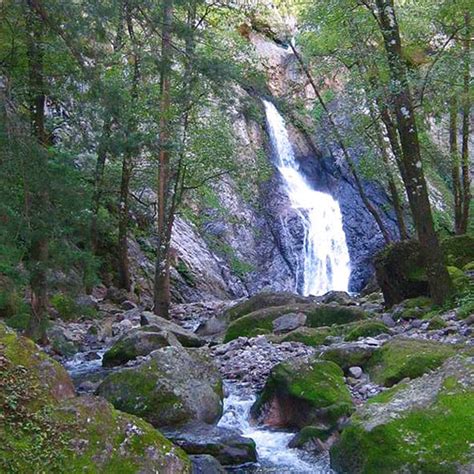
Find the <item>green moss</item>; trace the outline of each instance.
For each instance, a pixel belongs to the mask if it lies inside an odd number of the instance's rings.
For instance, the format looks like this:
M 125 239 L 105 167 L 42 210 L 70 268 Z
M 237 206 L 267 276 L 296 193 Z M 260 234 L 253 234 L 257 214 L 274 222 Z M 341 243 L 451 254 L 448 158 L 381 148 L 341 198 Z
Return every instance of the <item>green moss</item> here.
M 339 346 L 335 347 L 331 346 L 321 356 L 323 359 L 331 361 L 337 364 L 342 370 L 346 371 L 351 367 L 356 366 L 365 367 L 373 354 L 373 349 L 361 347 Z
M 354 341 L 360 338 L 367 337 L 373 337 L 385 333 L 389 333 L 389 330 L 387 326 L 381 322 L 375 321 L 367 321 L 360 324 L 349 332 L 345 338 L 346 341 Z
M 472 261 L 463 266 L 462 268 L 464 272 L 470 272 L 474 271 L 474 261 Z
M 318 439 L 322 441 L 326 441 L 331 435 L 331 430 L 330 430 L 315 426 L 306 426 L 300 430 L 296 436 L 292 439 L 290 443 L 290 447 L 295 448 L 304 448 L 305 444 L 314 440 Z
M 406 415 L 367 431 L 357 422 L 343 431 L 340 442 L 331 449 L 331 464 L 338 472 L 367 473 L 419 472 L 444 474 L 459 472 L 460 466 L 469 464 L 472 460 L 471 446 L 474 441 L 474 393 L 461 388 L 458 384 L 451 383 L 442 390 L 434 404 L 428 408 L 409 411 Z
M 371 398 L 369 398 L 367 403 L 387 403 L 391 401 L 395 394 L 399 392 L 401 390 L 407 387 L 407 383 L 399 383 L 388 389 L 381 392 L 375 396 Z
M 418 377 L 429 371 L 438 367 L 449 357 L 455 353 L 455 347 L 434 342 L 409 339 L 392 339 L 375 352 L 367 365 L 367 369 L 370 375 L 376 383 L 386 386 L 391 386 L 403 379 L 407 377 L 411 379 Z
M 428 327 L 429 330 L 437 330 L 442 329 L 446 327 L 446 322 L 439 316 L 434 316 L 430 321 Z
M 448 266 L 447 268 L 456 292 L 459 294 L 465 294 L 469 288 L 470 284 L 470 280 L 468 276 L 464 274 L 464 272 L 458 268 L 452 266 Z
M 467 234 L 450 237 L 445 239 L 440 243 L 444 252 L 447 263 L 451 266 L 462 268 L 467 264 L 474 261 L 474 236 Z
M 332 335 L 332 330 L 328 327 L 313 328 L 301 327 L 290 332 L 284 336 L 281 340 L 283 342 L 299 342 L 309 346 L 315 347 L 321 345 L 325 343 L 328 337 Z
M 306 325 L 313 328 L 344 324 L 355 321 L 364 319 L 368 316 L 365 312 L 357 308 L 320 304 L 290 304 L 292 305 L 278 306 L 267 308 L 254 312 L 235 320 L 229 325 L 224 341 L 228 342 L 240 336 L 248 336 L 257 328 L 271 332 L 273 328 L 273 321 L 279 317 L 291 313 L 304 313 L 307 317 Z
M 277 364 L 273 369 L 262 392 L 253 408 L 254 413 L 258 412 L 275 397 L 278 399 L 287 400 L 292 409 L 298 406 L 304 406 L 304 418 L 312 424 L 317 421 L 312 415 L 313 409 L 316 417 L 324 413 L 323 418 L 330 427 L 334 427 L 341 416 L 346 416 L 352 413 L 353 407 L 350 394 L 344 382 L 342 370 L 333 362 L 317 359 L 306 362 L 302 361 Z

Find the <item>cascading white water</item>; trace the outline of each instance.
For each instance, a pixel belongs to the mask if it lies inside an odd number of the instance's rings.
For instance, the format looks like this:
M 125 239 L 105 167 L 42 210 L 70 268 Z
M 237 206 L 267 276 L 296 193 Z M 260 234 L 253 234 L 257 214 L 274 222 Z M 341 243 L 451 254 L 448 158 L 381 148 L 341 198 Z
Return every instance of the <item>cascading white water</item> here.
M 276 160 L 276 164 L 282 176 L 291 205 L 298 212 L 305 227 L 303 265 L 301 272 L 302 281 L 299 286 L 303 295 L 321 295 L 331 290 L 348 291 L 350 272 L 350 261 L 348 249 L 342 223 L 342 217 L 338 202 L 328 194 L 314 190 L 307 181 L 299 169 L 288 134 L 285 122 L 273 103 L 264 100 L 268 128 Z
M 254 396 L 247 395 L 238 390 L 233 384 L 226 384 L 226 390 L 228 394 L 224 401 L 224 413 L 217 426 L 228 428 L 239 431 L 243 436 L 251 438 L 255 441 L 258 457 L 258 465 L 236 470 L 240 473 L 274 473 L 303 474 L 334 474 L 329 465 L 328 454 L 315 457 L 304 451 L 289 448 L 288 444 L 295 434 L 290 432 L 273 430 L 263 426 L 253 426 L 250 422 L 250 410 L 255 400 Z

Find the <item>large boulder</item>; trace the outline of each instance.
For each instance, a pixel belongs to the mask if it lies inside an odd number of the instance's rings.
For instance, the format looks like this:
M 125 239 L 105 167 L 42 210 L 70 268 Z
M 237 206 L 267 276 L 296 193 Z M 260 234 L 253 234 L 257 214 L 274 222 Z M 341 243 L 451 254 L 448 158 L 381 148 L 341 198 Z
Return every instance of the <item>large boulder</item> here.
M 374 261 L 377 280 L 382 290 L 386 305 L 391 306 L 409 298 L 420 296 L 430 296 L 428 282 L 426 274 L 426 265 L 422 255 L 419 242 L 413 240 L 393 243 L 377 255 Z M 474 237 L 470 235 L 447 237 L 441 243 L 447 265 L 458 268 L 462 268 L 470 262 L 474 261 Z
M 416 241 L 402 241 L 391 244 L 376 256 L 374 263 L 377 281 L 380 286 L 383 293 L 385 302 L 388 307 L 407 299 L 423 295 L 429 297 L 429 289 L 425 269 L 425 263 L 420 251 L 420 244 Z
M 105 400 L 94 397 L 76 397 L 72 382 L 64 368 L 45 354 L 31 341 L 17 335 L 0 324 L 0 396 L 1 416 L 0 429 L 0 472 L 17 473 L 49 472 L 78 474 L 86 472 L 122 473 L 157 472 L 169 474 L 191 473 L 191 466 L 186 454 L 167 440 L 149 424 L 139 418 L 117 411 Z
M 107 399 L 118 409 L 141 417 L 157 427 L 180 425 L 194 421 L 209 423 L 217 422 L 222 413 L 222 402 L 223 396 L 222 381 L 217 370 L 209 359 L 198 349 L 186 349 L 178 347 L 166 347 L 150 353 L 150 359 L 135 367 L 122 369 L 107 376 L 98 388 L 97 393 Z
M 331 430 L 336 428 L 340 421 L 352 413 L 353 407 L 349 391 L 345 384 L 342 370 L 333 362 L 318 359 L 313 357 L 308 359 L 295 359 L 279 364 L 273 368 L 263 390 L 251 410 L 252 417 L 270 426 L 292 428 L 300 428 L 310 425 L 316 425 L 322 428 Z
M 349 342 L 333 344 L 326 348 L 321 354 L 322 359 L 331 361 L 337 364 L 344 372 L 348 371 L 350 367 L 356 366 L 365 367 L 375 352 L 380 347 L 380 343 L 374 344 L 363 341 L 359 341 L 355 342 Z
M 366 369 L 373 380 L 377 383 L 389 387 L 406 378 L 414 379 L 438 367 L 448 358 L 454 355 L 456 351 L 456 347 L 438 342 L 422 340 L 399 338 L 394 338 L 377 350 L 366 365 Z
M 303 296 L 288 292 L 263 292 L 257 294 L 246 300 L 228 309 L 224 314 L 224 318 L 230 321 L 233 321 L 253 312 L 266 308 L 278 306 L 282 306 L 296 304 L 305 304 L 311 302 L 313 298 Z
M 474 472 L 474 375 L 474 361 L 472 357 L 458 356 L 447 361 L 433 373 L 425 375 L 408 383 L 402 383 L 378 395 L 357 410 L 351 418 L 351 424 L 343 430 L 340 440 L 330 450 L 331 465 L 336 472 L 356 474 L 365 473 L 462 473 Z
M 342 306 L 312 303 L 305 304 L 294 304 L 272 307 L 253 312 L 237 319 L 230 324 L 227 330 L 225 337 L 224 342 L 228 342 L 241 336 L 246 336 L 250 337 L 259 334 L 272 331 L 274 321 L 288 314 L 302 314 L 306 315 L 306 320 L 305 325 L 309 327 L 317 327 L 339 325 L 365 319 L 368 315 L 363 311 L 353 306 Z
M 181 345 L 173 333 L 159 330 L 156 326 L 144 326 L 141 328 L 137 328 L 130 331 L 123 336 L 109 349 L 105 353 L 103 357 L 103 367 L 111 367 L 121 365 L 140 356 L 145 356 L 157 349 L 169 346 L 179 346 Z
M 198 423 L 182 426 L 179 431 L 164 431 L 167 437 L 189 454 L 208 454 L 213 456 L 224 466 L 233 466 L 256 462 L 257 458 L 256 447 L 255 443 L 251 438 L 243 437 L 237 432 L 227 428 Z
M 95 472 L 113 473 L 118 472 L 122 473 L 155 472 L 170 474 L 191 473 L 191 464 L 186 454 L 179 448 L 175 446 L 158 431 L 140 418 L 115 410 L 112 405 L 105 400 L 98 397 L 83 396 L 68 401 L 60 406 L 55 413 L 55 418 L 75 428 L 69 443 L 71 447 L 72 456 L 67 463 L 67 468 L 64 472 L 72 473 Z
M 140 320 L 141 326 L 153 326 L 156 331 L 165 331 L 173 334 L 184 347 L 202 347 L 206 342 L 190 331 L 169 320 L 156 315 L 150 312 L 146 311 L 140 314 Z M 151 328 L 147 329 L 151 331 Z
M 35 388 L 27 399 L 23 399 L 22 403 L 35 406 L 42 402 L 53 404 L 75 396 L 75 391 L 72 381 L 64 368 L 57 362 L 48 356 L 30 339 L 19 336 L 0 322 L 0 368 L 4 377 L 0 377 L 0 391 L 3 396 L 8 396 L 7 391 L 11 391 L 13 399 L 15 395 L 14 385 L 18 382 L 20 390 L 23 385 L 21 379 L 24 378 L 24 386 L 31 384 Z

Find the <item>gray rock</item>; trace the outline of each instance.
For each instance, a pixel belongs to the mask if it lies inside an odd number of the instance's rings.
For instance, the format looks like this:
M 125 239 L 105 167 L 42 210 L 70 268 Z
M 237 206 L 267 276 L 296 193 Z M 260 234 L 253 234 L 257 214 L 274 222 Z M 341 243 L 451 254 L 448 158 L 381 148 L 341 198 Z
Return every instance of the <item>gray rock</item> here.
M 273 321 L 273 331 L 278 334 L 286 333 L 305 325 L 307 317 L 304 313 L 287 313 Z
M 470 326 L 474 325 L 474 314 L 473 314 L 464 319 L 464 323 L 469 326 Z
M 357 366 L 353 366 L 348 369 L 349 374 L 353 377 L 357 379 L 359 379 L 362 375 L 363 371 L 362 371 L 361 367 Z
M 137 308 L 137 305 L 134 303 L 128 300 L 125 301 L 121 303 L 121 308 L 126 311 L 131 310 Z
M 381 317 L 382 322 L 387 326 L 391 328 L 393 328 L 396 324 L 390 314 L 386 313 L 384 313 Z
M 97 390 L 97 394 L 107 399 L 118 409 L 142 417 L 156 427 L 175 426 L 195 421 L 210 423 L 216 422 L 222 414 L 222 380 L 217 370 L 209 359 L 201 350 L 178 347 L 166 347 L 152 352 L 147 360 L 138 366 L 114 372 L 107 376 Z
M 142 326 L 154 326 L 160 330 L 167 331 L 173 333 L 181 344 L 186 347 L 200 347 L 204 345 L 205 341 L 201 339 L 192 332 L 187 330 L 175 323 L 171 321 L 158 316 L 150 312 L 145 311 L 141 315 L 140 322 Z
M 189 457 L 192 463 L 192 474 L 224 474 L 227 472 L 215 457 L 205 454 L 200 455 L 190 455 Z
M 327 304 L 331 303 L 335 303 L 341 305 L 351 305 L 355 304 L 354 299 L 346 292 L 342 291 L 338 291 L 332 290 L 323 295 L 319 298 L 321 303 Z
M 255 444 L 253 440 L 242 436 L 236 431 L 226 428 L 198 423 L 195 423 L 183 426 L 178 431 L 163 429 L 165 436 L 189 454 L 209 454 L 217 459 L 223 466 L 233 466 L 256 462 L 257 456 Z

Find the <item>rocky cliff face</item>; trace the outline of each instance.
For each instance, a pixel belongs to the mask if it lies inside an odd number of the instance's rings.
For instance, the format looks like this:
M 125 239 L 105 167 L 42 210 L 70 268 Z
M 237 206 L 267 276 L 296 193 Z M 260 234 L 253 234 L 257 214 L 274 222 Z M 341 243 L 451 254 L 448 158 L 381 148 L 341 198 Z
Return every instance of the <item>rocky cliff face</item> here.
M 199 227 L 183 219 L 178 219 L 175 229 L 173 242 L 177 258 L 173 277 L 175 284 L 174 298 L 179 301 L 193 301 L 218 298 L 238 298 L 264 290 L 297 290 L 296 271 L 301 262 L 304 239 L 304 229 L 299 217 L 291 208 L 279 175 L 272 164 L 272 156 L 260 99 L 236 87 L 236 105 L 228 111 L 232 118 L 237 147 L 235 156 L 240 166 L 250 171 L 247 185 L 247 192 L 243 193 L 236 179 L 229 175 L 212 187 L 219 206 L 201 207 L 195 211 L 202 217 Z M 312 126 L 312 134 L 295 127 L 292 110 L 284 111 L 295 153 L 308 179 L 316 189 L 332 194 L 340 203 L 351 259 L 352 270 L 350 288 L 356 292 L 363 287 L 373 272 L 371 258 L 383 245 L 383 239 L 372 217 L 363 206 L 347 166 L 338 159 L 339 151 L 332 143 L 325 125 Z M 307 101 L 313 100 L 313 93 L 298 68 L 295 58 L 288 48 L 259 33 L 253 32 L 248 34 L 266 75 L 268 88 L 276 103 L 290 96 Z M 380 208 L 387 207 L 388 199 L 383 190 L 373 183 L 365 183 L 369 198 Z M 397 236 L 394 216 L 390 213 L 383 215 L 393 236 Z M 269 167 L 266 180 L 259 180 L 258 169 L 263 166 Z M 258 113 L 248 114 L 248 104 Z

